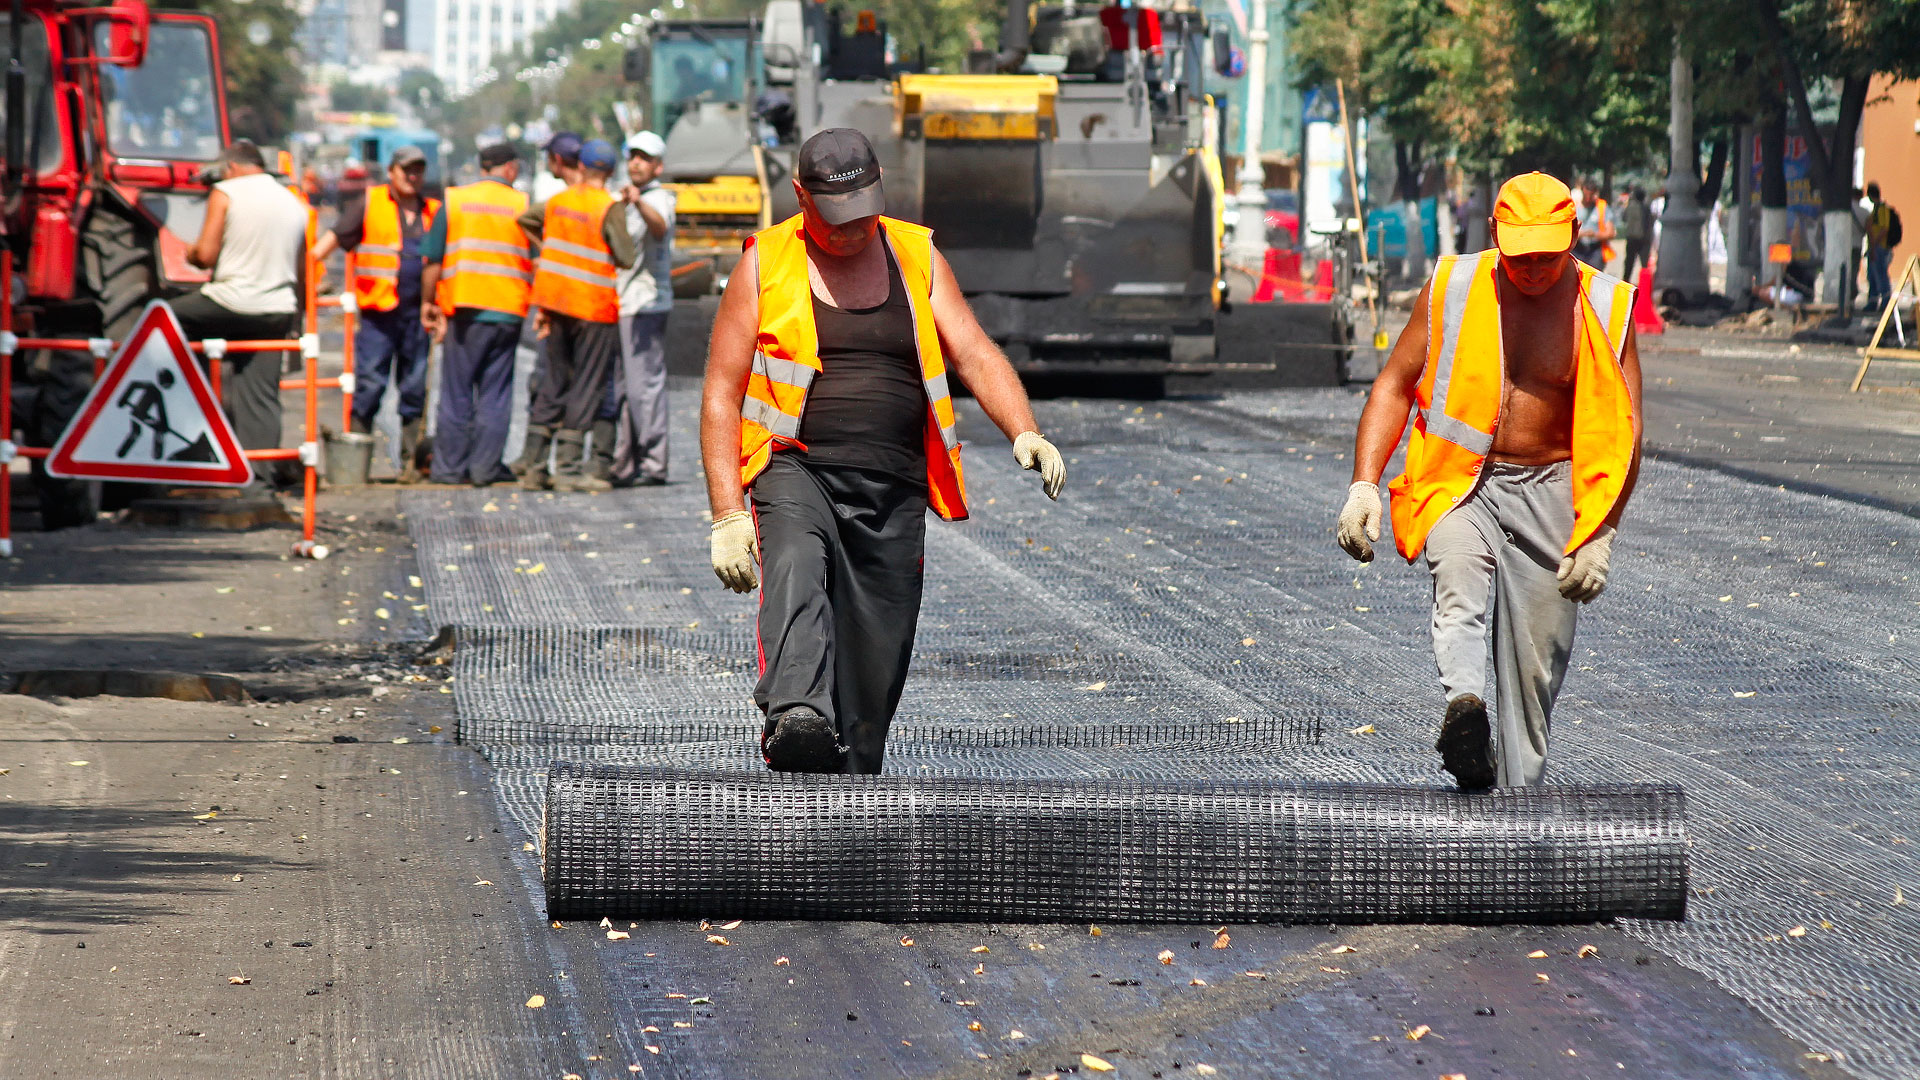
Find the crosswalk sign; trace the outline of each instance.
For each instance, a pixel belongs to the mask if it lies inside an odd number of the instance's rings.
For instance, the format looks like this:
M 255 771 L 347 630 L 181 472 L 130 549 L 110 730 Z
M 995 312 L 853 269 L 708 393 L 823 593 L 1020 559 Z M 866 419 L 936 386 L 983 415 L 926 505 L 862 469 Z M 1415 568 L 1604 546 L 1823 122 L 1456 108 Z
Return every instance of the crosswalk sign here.
M 185 333 L 169 305 L 156 299 L 144 310 L 134 329 L 124 340 L 46 460 L 46 471 L 53 476 L 75 479 L 139 481 L 185 485 L 240 486 L 250 482 L 252 471 L 201 369 L 188 348 Z

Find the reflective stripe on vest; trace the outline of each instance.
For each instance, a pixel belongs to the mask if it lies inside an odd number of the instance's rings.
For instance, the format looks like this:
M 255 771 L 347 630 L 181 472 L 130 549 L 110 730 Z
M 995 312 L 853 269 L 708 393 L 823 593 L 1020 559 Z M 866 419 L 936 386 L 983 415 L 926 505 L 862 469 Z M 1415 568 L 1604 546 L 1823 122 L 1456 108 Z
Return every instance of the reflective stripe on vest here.
M 1416 391 L 1416 418 L 1408 444 L 1406 471 L 1389 485 L 1395 543 L 1409 561 L 1419 554 L 1432 527 L 1473 491 L 1494 442 L 1506 380 L 1502 350 L 1497 250 L 1441 258 L 1429 286 L 1428 358 Z M 1619 359 L 1626 342 L 1634 289 L 1629 285 L 1575 261 L 1580 278 L 1575 315 L 1574 394 L 1571 439 L 1575 527 L 1565 550 L 1571 552 L 1597 531 L 1616 503 L 1636 454 L 1633 407 Z
M 601 187 L 583 184 L 571 187 L 549 200 L 545 210 L 541 251 L 534 277 L 532 304 L 552 312 L 599 323 L 612 323 L 618 320 L 618 296 L 615 286 L 617 267 L 603 234 L 603 218 L 616 199 Z
M 398 283 L 403 245 L 403 237 L 399 205 L 392 195 L 390 186 L 382 184 L 367 189 L 364 209 L 361 241 L 355 248 L 356 264 L 353 286 L 357 304 L 362 310 L 391 311 L 398 306 Z M 422 199 L 422 230 L 430 229 L 441 203 L 437 200 Z
M 517 221 L 528 205 L 527 195 L 495 182 L 485 180 L 448 190 L 446 250 L 443 257 L 442 304 L 451 310 L 487 309 L 524 317 L 530 304 L 534 274 L 531 245 Z
M 760 322 L 758 341 L 742 405 L 741 482 L 749 486 L 782 442 L 799 448 L 798 439 L 807 393 L 821 369 L 806 248 L 799 215 L 755 235 L 748 243 L 757 255 Z M 931 305 L 933 250 L 930 230 L 883 216 L 880 234 L 893 255 L 913 319 L 916 351 L 929 410 L 924 439 L 927 454 L 929 506 L 944 519 L 957 520 L 967 517 L 961 455 L 947 376 Z

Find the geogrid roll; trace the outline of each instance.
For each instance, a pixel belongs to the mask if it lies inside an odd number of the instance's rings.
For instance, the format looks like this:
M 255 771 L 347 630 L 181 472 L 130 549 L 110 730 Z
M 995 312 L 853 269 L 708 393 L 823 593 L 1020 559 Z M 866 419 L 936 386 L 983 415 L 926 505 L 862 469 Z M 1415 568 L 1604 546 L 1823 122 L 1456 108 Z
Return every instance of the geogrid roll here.
M 955 778 L 807 776 L 557 764 L 551 772 L 542 829 L 549 918 L 643 918 L 868 919 L 889 921 L 1580 922 L 1623 916 L 1684 918 L 1687 848 L 1681 791 L 1659 787 L 1509 790 L 1462 798 L 1436 789 L 1256 782 L 994 781 Z
M 926 606 L 887 770 L 898 775 L 1163 781 L 1225 779 L 1439 786 L 1432 741 L 1440 703 L 1427 631 L 1430 588 L 1424 566 L 1405 566 L 1382 537 L 1378 561 L 1358 567 L 1334 549 L 1330 527 L 1351 470 L 1344 459 L 1363 394 L 1342 391 L 1229 394 L 1209 401 L 1035 403 L 1044 428 L 1069 457 L 1069 488 L 1054 504 L 987 439 L 967 448 L 974 521 L 928 527 Z M 1686 922 L 1627 920 L 1624 928 L 1739 994 L 1794 1037 L 1865 1078 L 1920 1076 L 1920 972 L 1899 958 L 1920 954 L 1920 900 L 1920 855 L 1915 849 L 1920 699 L 1920 587 L 1912 578 L 1920 521 L 1824 497 L 1764 487 L 1656 460 L 1648 462 L 1619 537 L 1609 593 L 1582 612 L 1573 663 L 1556 713 L 1549 783 L 1673 782 L 1687 789 L 1693 889 Z M 407 496 L 435 619 L 505 636 L 455 654 L 455 702 L 464 731 L 496 721 L 513 741 L 479 743 L 498 773 L 505 812 L 535 833 L 553 760 L 746 772 L 759 767 L 756 747 L 733 738 L 644 742 L 577 741 L 567 726 L 616 720 L 680 693 L 624 661 L 536 679 L 504 658 L 514 636 L 559 643 L 562 633 L 673 632 L 743 643 L 720 716 L 753 734 L 760 721 L 749 703 L 754 602 L 718 589 L 706 564 L 706 527 L 698 484 L 588 498 L 440 493 Z M 1158 750 L 1007 752 L 915 737 L 921 726 L 974 734 L 990 723 L 1047 725 L 1075 717 L 1191 725 L 1210 741 Z M 1073 656 L 1104 664 L 1059 680 L 942 678 L 1001 654 Z M 1264 717 L 1279 731 L 1298 723 L 1300 736 L 1249 752 L 1217 749 L 1212 734 Z M 693 446 L 694 415 L 677 412 L 674 439 Z M 988 429 L 968 403 L 964 431 Z

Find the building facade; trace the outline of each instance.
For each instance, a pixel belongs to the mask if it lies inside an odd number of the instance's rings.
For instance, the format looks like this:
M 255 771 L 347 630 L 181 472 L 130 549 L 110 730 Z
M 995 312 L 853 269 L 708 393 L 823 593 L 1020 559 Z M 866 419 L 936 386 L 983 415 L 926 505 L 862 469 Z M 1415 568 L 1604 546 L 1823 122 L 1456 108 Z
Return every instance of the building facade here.
M 568 0 L 432 0 L 432 69 L 451 93 L 461 93 L 471 87 L 476 78 L 490 67 L 495 55 L 510 55 L 568 5 Z

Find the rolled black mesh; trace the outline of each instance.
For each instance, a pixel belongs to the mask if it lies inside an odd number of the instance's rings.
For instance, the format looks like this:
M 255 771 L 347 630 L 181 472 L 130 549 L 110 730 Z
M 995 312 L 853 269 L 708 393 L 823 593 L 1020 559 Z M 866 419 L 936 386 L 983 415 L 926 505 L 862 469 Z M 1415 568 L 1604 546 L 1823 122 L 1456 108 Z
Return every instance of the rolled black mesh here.
M 1686 905 L 1687 851 L 1683 793 L 1671 787 L 1556 787 L 1461 796 L 1434 789 L 1257 781 L 986 780 L 955 777 L 823 777 L 555 762 L 550 770 L 544 822 L 544 872 L 550 917 L 833 919 L 981 921 L 1575 922 L 1617 917 L 1683 918 Z

